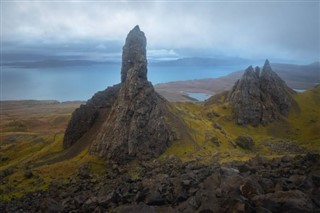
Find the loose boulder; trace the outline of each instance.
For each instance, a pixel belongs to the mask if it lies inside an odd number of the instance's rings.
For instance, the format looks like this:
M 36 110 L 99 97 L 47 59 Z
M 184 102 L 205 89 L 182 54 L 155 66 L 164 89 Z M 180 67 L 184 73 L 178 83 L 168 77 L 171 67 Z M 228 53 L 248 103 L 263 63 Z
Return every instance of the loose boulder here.
M 252 150 L 254 146 L 254 142 L 252 138 L 250 136 L 244 135 L 240 135 L 242 136 L 237 137 L 236 141 L 236 145 L 237 145 L 242 148 L 248 150 Z

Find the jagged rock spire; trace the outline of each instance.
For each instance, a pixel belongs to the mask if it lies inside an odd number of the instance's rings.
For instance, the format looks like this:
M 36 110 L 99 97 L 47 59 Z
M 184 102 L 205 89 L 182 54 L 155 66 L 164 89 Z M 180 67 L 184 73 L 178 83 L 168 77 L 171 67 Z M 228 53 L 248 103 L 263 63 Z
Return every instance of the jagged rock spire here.
M 94 153 L 104 158 L 112 160 L 121 163 L 133 158 L 146 159 L 159 155 L 170 145 L 174 138 L 171 128 L 166 122 L 167 110 L 168 102 L 156 93 L 151 83 L 147 81 L 146 37 L 137 25 L 129 33 L 123 48 L 121 78 L 121 87 L 117 99 L 113 105 L 109 116 L 102 125 L 100 133 L 96 137 L 90 149 L 90 153 Z
M 233 113 L 237 123 L 240 124 L 250 124 L 254 126 L 261 124 L 266 124 L 280 118 L 282 116 L 287 116 L 294 101 L 291 95 L 294 93 L 276 73 L 272 71 L 271 65 L 267 59 L 260 74 L 260 67 L 256 67 L 255 70 L 251 66 L 247 68 L 242 77 L 239 81 L 237 81 L 233 88 L 229 93 L 227 97 L 227 101 L 230 101 L 233 107 Z
M 288 87 L 284 81 L 273 71 L 268 60 L 267 59 L 262 69 L 260 80 L 261 84 L 261 90 L 269 96 L 273 103 L 276 109 L 276 113 L 275 114 L 286 116 L 288 116 L 289 110 L 293 103 L 295 103 L 291 95 L 295 93 L 292 89 Z M 280 116 L 275 116 L 278 117 Z
M 125 44 L 123 47 L 122 61 L 121 76 L 121 82 L 124 83 L 128 77 L 128 75 L 132 75 L 130 76 L 136 75 L 136 77 L 143 78 L 141 79 L 147 80 L 147 69 L 146 46 L 146 38 L 144 32 L 141 31 L 138 25 L 131 30 L 127 36 Z
M 180 134 L 179 129 L 184 123 L 170 111 L 170 104 L 155 91 L 152 84 L 147 79 L 146 37 L 137 25 L 129 32 L 123 49 L 121 75 L 121 83 L 112 87 L 108 88 L 104 91 L 96 93 L 86 104 L 75 110 L 67 128 L 64 140 L 64 148 L 73 149 L 83 148 L 90 143 L 89 152 L 111 161 L 115 161 L 119 163 L 124 163 L 131 159 L 149 159 L 163 153 L 167 148 L 176 138 L 176 134 Z M 178 122 L 179 127 L 175 126 Z M 184 132 L 183 135 L 189 135 Z
M 242 77 L 242 79 L 247 78 L 255 78 L 256 76 L 255 72 L 252 66 L 249 66 L 245 71 Z
M 270 63 L 268 59 L 267 58 L 262 69 L 266 71 L 271 71 L 272 69 Z
M 236 122 L 239 124 L 245 124 L 249 123 L 255 126 L 261 122 L 261 118 L 262 110 L 260 102 L 260 85 L 259 78 L 251 65 L 245 71 L 243 75 L 239 81 L 237 81 L 229 95 L 227 99 L 233 104 L 233 110 L 235 114 L 236 118 Z

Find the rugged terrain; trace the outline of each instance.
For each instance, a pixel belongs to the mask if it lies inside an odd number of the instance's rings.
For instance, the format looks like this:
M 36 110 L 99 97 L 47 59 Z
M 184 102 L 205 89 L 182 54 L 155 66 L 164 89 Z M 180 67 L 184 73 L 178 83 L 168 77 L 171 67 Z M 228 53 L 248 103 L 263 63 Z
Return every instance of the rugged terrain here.
M 1 211 L 6 212 L 51 210 L 53 212 L 77 210 L 83 212 L 111 210 L 115 212 L 167 211 L 190 212 L 200 211 L 207 208 L 214 212 L 249 212 L 260 211 L 283 212 L 285 208 L 293 212 L 312 212 L 319 208 L 318 186 L 319 170 L 318 154 L 306 154 L 310 152 L 319 152 L 319 112 L 317 107 L 320 102 L 320 87 L 301 93 L 292 96 L 301 108 L 298 112 L 289 112 L 288 117 L 278 122 L 256 127 L 237 125 L 231 118 L 231 110 L 229 104 L 219 103 L 207 105 L 192 103 L 172 103 L 176 112 L 183 117 L 184 121 L 191 130 L 194 143 L 183 140 L 171 145 L 168 150 L 155 160 L 132 161 L 125 165 L 114 164 L 89 154 L 88 147 L 74 156 L 59 162 L 43 163 L 63 153 L 63 131 L 66 127 L 72 111 L 83 103 L 36 102 L 32 101 L 10 102 L 2 102 L 1 143 Z M 250 191 L 250 186 L 245 183 L 252 179 L 256 190 Z M 244 142 L 243 135 L 250 136 L 254 144 Z M 248 192 L 243 190 L 248 187 Z
M 314 212 L 319 210 L 320 202 L 319 192 L 320 180 L 320 154 L 308 154 L 304 156 L 298 155 L 294 157 L 286 156 L 271 160 L 258 156 L 247 162 L 233 162 L 225 164 L 220 164 L 216 162 L 202 164 L 196 161 L 184 162 L 172 156 L 152 162 L 141 162 L 123 167 L 112 164 L 106 173 L 97 176 L 91 173 L 91 164 L 82 165 L 77 174 L 64 183 L 55 182 L 51 183 L 47 191 L 36 191 L 16 200 L 0 204 L 0 209 L 10 212 L 24 211 L 29 212 L 41 212 L 45 211 L 54 212 L 178 212 Z
M 319 184 L 320 178 L 319 160 L 320 144 L 320 85 L 301 93 L 294 93 L 272 70 L 268 60 L 261 71 L 250 66 L 232 90 L 214 96 L 204 103 L 178 102 L 169 102 L 156 93 L 151 83 L 147 81 L 146 38 L 138 26 L 128 34 L 123 50 L 122 78 L 119 84 L 97 93 L 85 103 L 73 102 L 61 103 L 54 101 L 1 101 L 0 182 L 0 212 L 220 212 L 316 212 L 320 210 Z

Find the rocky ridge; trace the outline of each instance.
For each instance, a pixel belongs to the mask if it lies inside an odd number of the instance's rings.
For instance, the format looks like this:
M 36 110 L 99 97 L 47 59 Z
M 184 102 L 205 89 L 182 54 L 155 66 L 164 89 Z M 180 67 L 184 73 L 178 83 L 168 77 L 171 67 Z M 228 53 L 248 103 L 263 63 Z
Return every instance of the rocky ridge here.
M 123 48 L 121 78 L 121 83 L 96 94 L 93 98 L 74 112 L 68 126 L 64 140 L 64 147 L 67 148 L 76 143 L 84 137 L 88 140 L 92 141 L 90 148 L 90 153 L 118 162 L 125 162 L 133 158 L 146 159 L 156 156 L 165 151 L 174 139 L 174 134 L 168 124 L 168 102 L 156 93 L 152 85 L 147 78 L 146 38 L 143 32 L 141 32 L 138 25 L 129 32 Z M 97 122 L 100 118 L 99 124 L 93 128 L 100 130 L 94 132 L 95 134 L 86 137 Z
M 295 92 L 287 86 L 285 82 L 274 72 L 273 72 L 268 60 L 266 60 L 261 72 L 259 67 L 254 68 L 251 66 L 247 68 L 241 79 L 237 81 L 232 89 L 228 94 L 225 100 L 232 104 L 233 108 L 233 112 L 235 119 L 238 124 L 250 124 L 254 126 L 261 124 L 265 124 L 281 118 L 281 116 L 288 116 L 289 110 L 295 103 L 292 96 Z

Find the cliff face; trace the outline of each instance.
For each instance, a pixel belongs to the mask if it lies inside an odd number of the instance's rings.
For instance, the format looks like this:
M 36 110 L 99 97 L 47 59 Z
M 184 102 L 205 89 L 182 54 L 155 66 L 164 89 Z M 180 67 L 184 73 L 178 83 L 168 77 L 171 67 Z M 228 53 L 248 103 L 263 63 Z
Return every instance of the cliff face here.
M 133 158 L 142 159 L 147 159 L 156 156 L 165 151 L 174 139 L 174 135 L 167 123 L 168 111 L 168 102 L 156 93 L 152 85 L 147 79 L 146 37 L 142 31 L 137 26 L 129 32 L 123 50 L 121 76 L 121 84 L 115 86 L 97 94 L 85 105 L 76 110 L 73 115 L 66 131 L 64 142 L 66 148 L 72 145 L 84 135 L 89 133 L 97 120 L 100 120 L 99 129 L 96 134 L 89 137 L 92 142 L 90 149 L 90 154 L 96 154 L 104 158 L 116 161 L 121 163 Z M 104 117 L 99 119 L 97 117 L 103 114 Z M 95 101 L 101 96 L 101 100 Z M 104 113 L 100 112 L 104 109 Z
M 291 107 L 294 102 L 292 95 L 294 91 L 288 87 L 282 79 L 274 72 L 272 70 L 268 60 L 266 60 L 261 72 L 258 66 L 254 70 L 251 66 L 247 68 L 241 79 L 237 81 L 232 89 L 229 93 L 226 100 L 232 103 L 233 109 L 233 113 L 237 123 L 240 124 L 250 124 L 254 126 L 261 124 L 266 124 L 278 119 L 282 116 L 287 116 Z
M 128 73 L 131 69 L 136 71 L 134 74 L 138 77 L 144 80 L 147 80 L 147 69 L 146 46 L 146 38 L 143 32 L 139 30 L 139 26 L 137 26 L 131 30 L 127 36 L 125 44 L 123 47 L 122 61 L 121 76 L 121 83 L 124 83 L 126 81 Z M 141 67 L 136 67 L 139 66 Z

